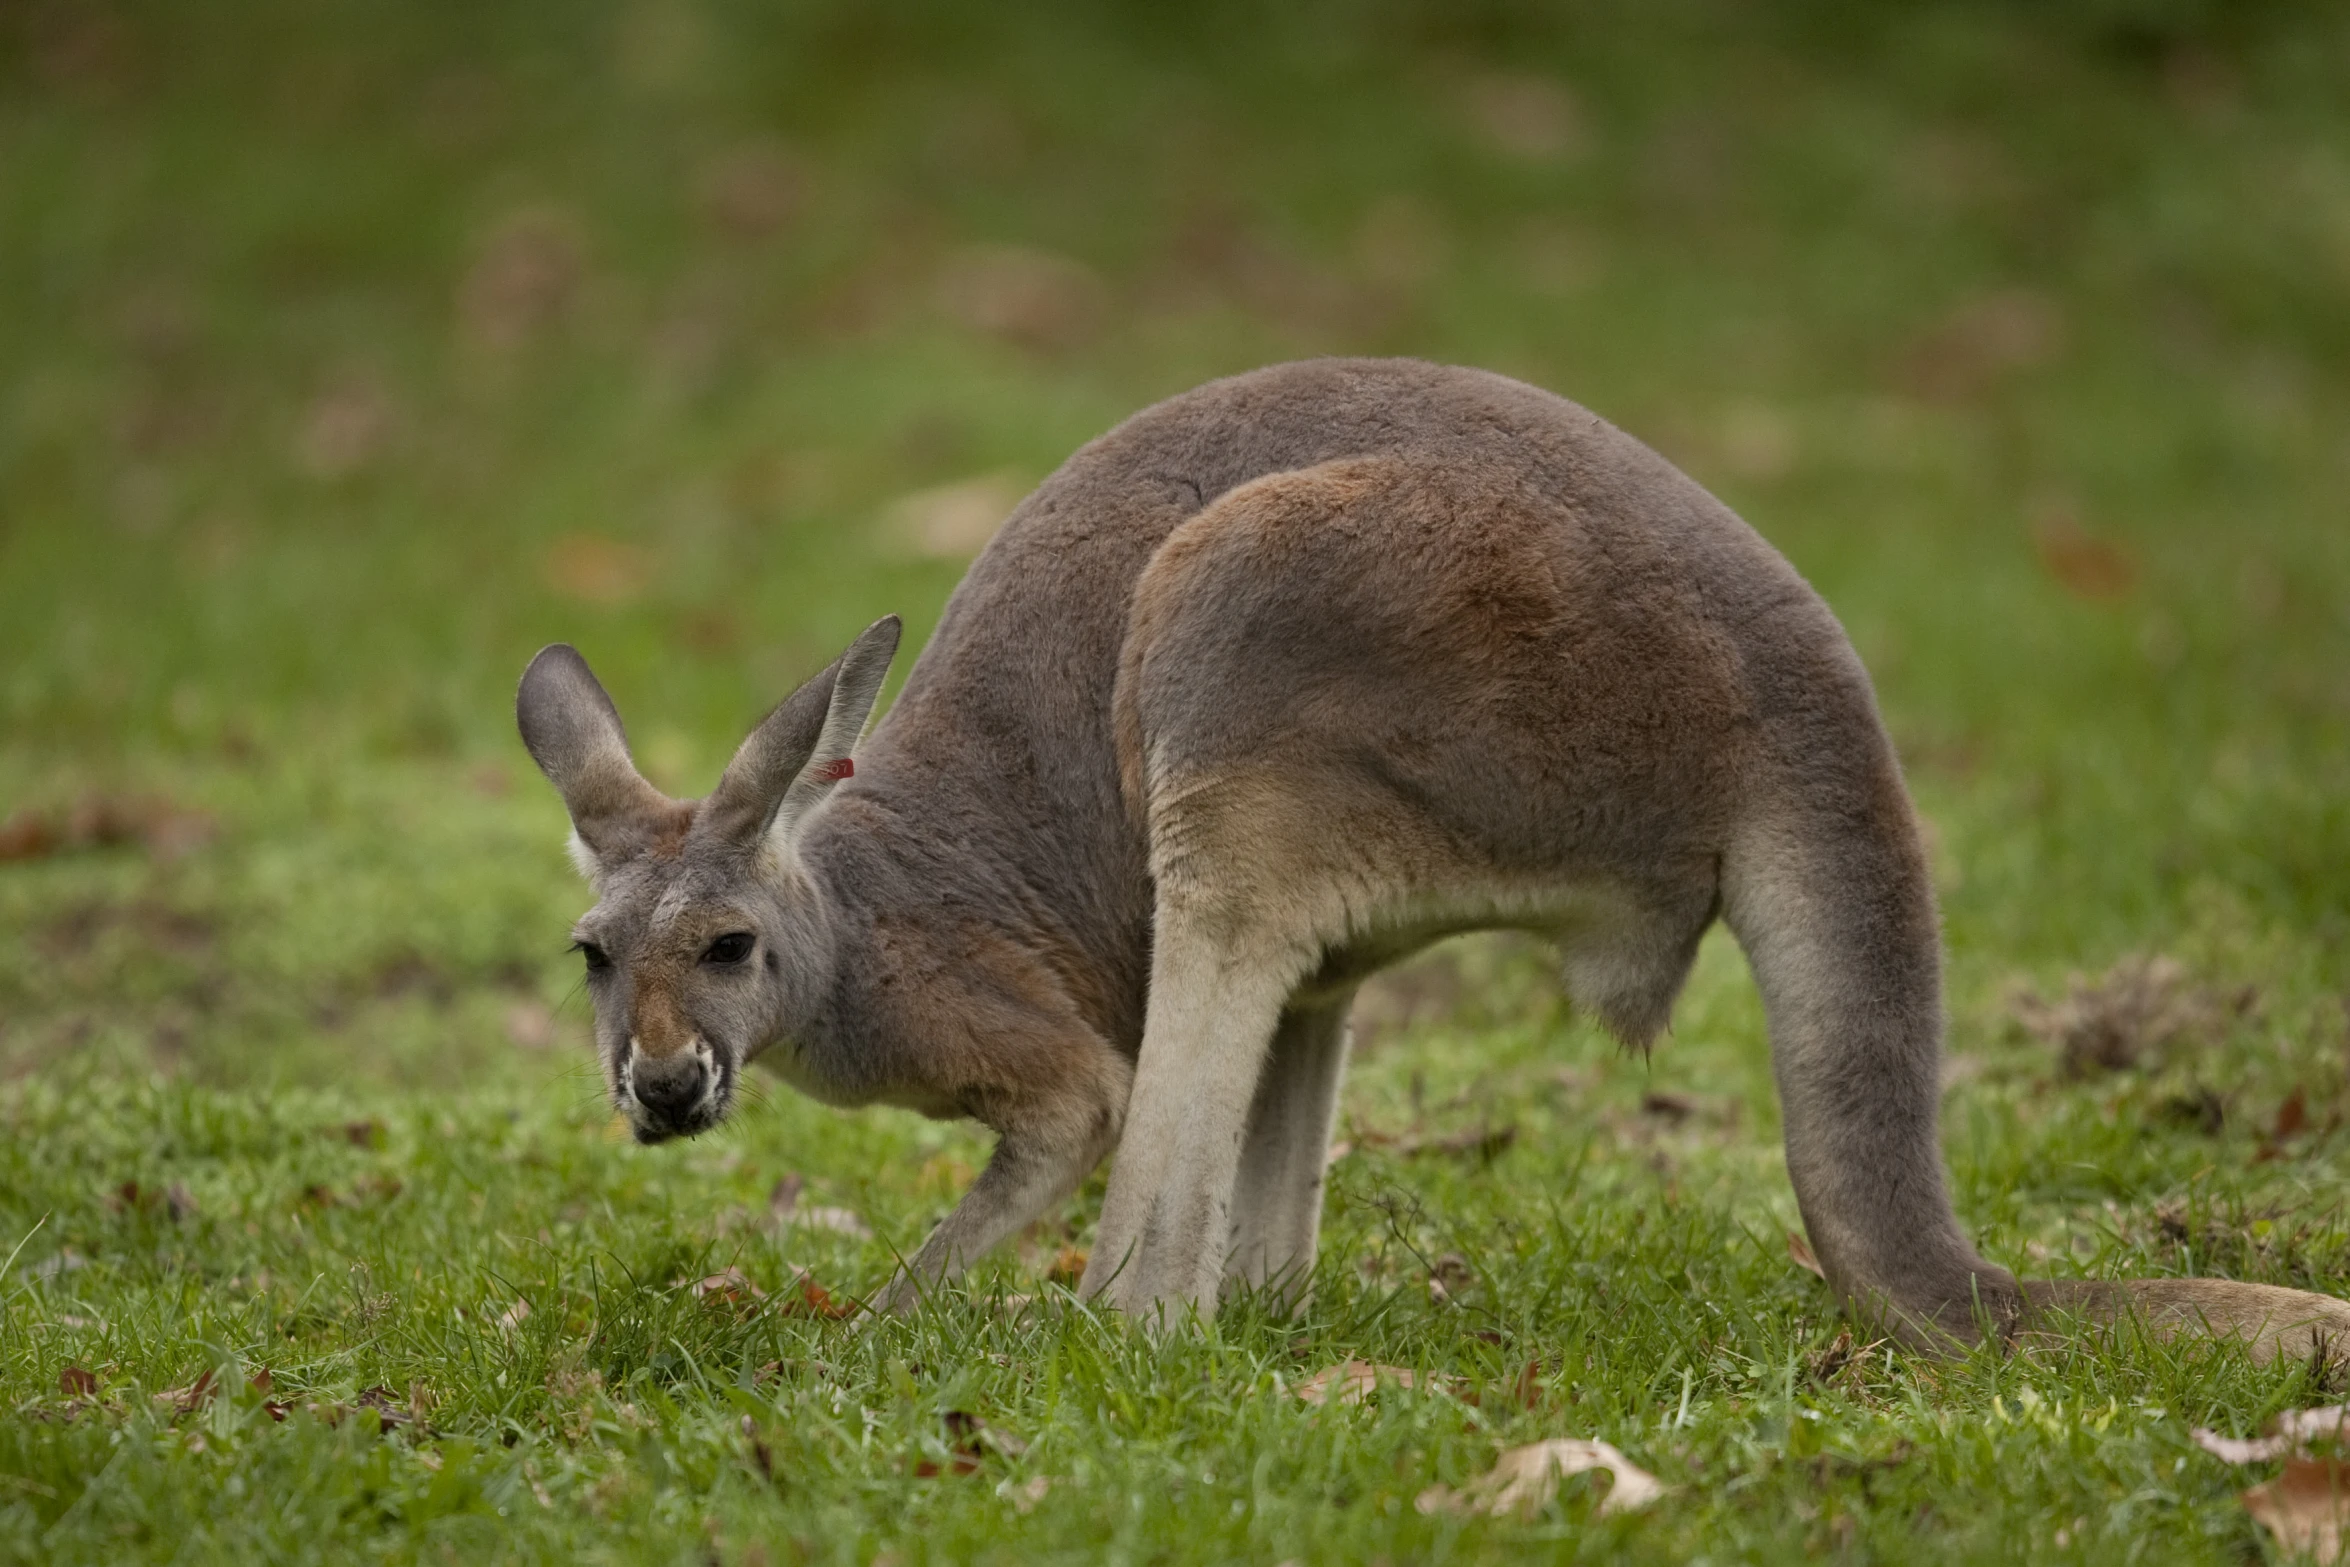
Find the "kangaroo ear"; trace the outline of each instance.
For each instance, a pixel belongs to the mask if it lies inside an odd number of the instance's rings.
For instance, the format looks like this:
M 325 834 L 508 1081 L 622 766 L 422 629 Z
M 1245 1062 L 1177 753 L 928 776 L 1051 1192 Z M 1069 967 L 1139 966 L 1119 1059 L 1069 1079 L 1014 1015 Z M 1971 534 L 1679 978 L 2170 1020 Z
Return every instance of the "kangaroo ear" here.
M 528 751 L 561 794 L 578 838 L 591 859 L 581 867 L 592 876 L 598 866 L 627 857 L 640 849 L 675 806 L 634 769 L 617 709 L 580 654 L 566 643 L 543 648 L 524 672 L 516 697 L 517 724 Z
M 773 710 L 742 744 L 703 810 L 702 829 L 747 846 L 772 831 L 787 832 L 837 782 L 853 773 L 851 754 L 864 729 L 896 651 L 902 624 L 894 614 L 872 624 L 841 657 Z

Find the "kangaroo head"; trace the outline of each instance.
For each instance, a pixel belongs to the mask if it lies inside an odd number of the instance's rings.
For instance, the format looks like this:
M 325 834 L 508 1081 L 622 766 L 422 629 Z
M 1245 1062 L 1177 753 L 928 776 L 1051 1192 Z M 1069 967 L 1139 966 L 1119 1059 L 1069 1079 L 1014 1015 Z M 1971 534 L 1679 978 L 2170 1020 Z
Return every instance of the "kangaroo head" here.
M 793 836 L 836 783 L 854 770 L 850 759 L 894 655 L 901 626 L 894 615 L 874 624 L 837 660 L 773 710 L 741 745 L 711 796 L 695 802 L 668 798 L 636 772 L 616 708 L 579 653 L 564 643 L 544 648 L 528 666 L 517 694 L 517 720 L 526 747 L 561 794 L 573 825 L 570 851 L 599 899 L 574 927 L 574 942 L 585 958 L 600 1058 L 612 1099 L 644 1143 L 704 1131 L 724 1118 L 742 1065 L 792 1027 L 826 962 L 822 918 L 793 849 Z

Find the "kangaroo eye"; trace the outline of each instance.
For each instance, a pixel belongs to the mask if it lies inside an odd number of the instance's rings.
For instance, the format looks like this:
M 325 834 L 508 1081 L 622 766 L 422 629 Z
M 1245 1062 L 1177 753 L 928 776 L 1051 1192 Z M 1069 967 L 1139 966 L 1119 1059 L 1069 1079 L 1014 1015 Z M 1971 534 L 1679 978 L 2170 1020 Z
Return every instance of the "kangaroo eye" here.
M 610 959 L 601 947 L 589 942 L 575 942 L 573 950 L 580 952 L 584 957 L 586 968 L 591 971 L 601 971 L 611 967 Z
M 722 935 L 712 942 L 703 955 L 703 961 L 716 964 L 736 964 L 749 956 L 754 945 L 754 936 L 747 932 L 734 932 Z

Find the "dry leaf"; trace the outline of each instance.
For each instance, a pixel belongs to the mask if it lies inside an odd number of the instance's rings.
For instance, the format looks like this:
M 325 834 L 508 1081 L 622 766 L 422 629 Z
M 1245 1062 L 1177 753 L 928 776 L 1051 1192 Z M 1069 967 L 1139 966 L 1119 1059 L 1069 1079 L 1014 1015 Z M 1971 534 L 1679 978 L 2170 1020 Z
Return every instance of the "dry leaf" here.
M 573 533 L 554 542 L 542 559 L 542 574 L 547 585 L 560 595 L 593 606 L 613 608 L 628 605 L 642 596 L 652 570 L 648 555 L 635 546 L 594 535 Z
M 1010 1501 L 1016 1513 L 1024 1515 L 1031 1511 L 1047 1494 L 1052 1483 L 1050 1476 L 1038 1475 L 1016 1485 L 1008 1481 L 998 1488 L 998 1494 Z
M 1803 1233 L 1792 1229 L 1787 1232 L 1787 1248 L 1789 1256 L 1795 1264 L 1819 1278 L 1825 1279 L 1824 1270 Z
M 1295 1392 L 1304 1402 L 1319 1405 L 1334 1401 L 1342 1405 L 1359 1404 L 1385 1382 L 1406 1389 L 1420 1388 L 1450 1390 L 1451 1380 L 1427 1377 L 1406 1368 L 1350 1359 L 1316 1373 L 1296 1385 Z
M 2320 1564 L 2340 1563 L 2344 1557 L 2345 1527 L 2350 1524 L 2350 1465 L 2335 1459 L 2292 1459 L 2277 1478 L 2241 1493 L 2248 1513 L 2271 1532 L 2286 1550 L 2307 1554 Z
M 584 245 L 576 222 L 563 211 L 539 206 L 511 213 L 491 235 L 459 286 L 457 308 L 467 336 L 493 350 L 513 350 L 569 315 L 585 277 Z
M 803 1228 L 830 1232 L 862 1241 L 873 1238 L 873 1232 L 857 1213 L 847 1208 L 834 1206 L 812 1206 L 798 1210 L 791 1222 Z
M 521 1000 L 508 1007 L 504 1015 L 504 1030 L 509 1041 L 518 1048 L 533 1051 L 545 1049 L 554 1042 L 556 1022 L 552 1011 L 538 1000 Z
M 692 1294 L 698 1298 L 739 1306 L 751 1305 L 765 1300 L 766 1294 L 735 1266 L 731 1265 L 720 1271 L 692 1281 L 678 1281 L 677 1287 L 689 1288 Z
M 1027 1451 L 1027 1443 L 1015 1435 L 991 1426 L 978 1416 L 963 1410 L 949 1410 L 943 1416 L 949 1456 L 944 1465 L 928 1460 L 919 1461 L 912 1470 L 916 1477 L 929 1478 L 943 1473 L 960 1475 L 975 1472 L 990 1452 L 1008 1458 L 1017 1458 Z
M 966 560 L 978 554 L 1023 497 L 1025 489 L 1014 474 L 997 473 L 930 488 L 899 498 L 881 514 L 882 533 L 897 546 L 926 559 Z
M 69 1365 L 61 1369 L 58 1379 L 60 1393 L 70 1398 L 88 1398 L 96 1396 L 98 1381 L 94 1373 L 77 1365 Z
M 938 279 L 938 300 L 948 315 L 970 329 L 1038 351 L 1067 350 L 1078 346 L 1093 335 L 1107 315 L 1108 292 L 1097 273 L 1070 258 L 1021 247 L 971 246 L 952 257 Z
M 527 1299 L 518 1299 L 499 1316 L 497 1324 L 501 1331 L 511 1333 L 517 1330 L 532 1314 L 532 1309 Z
M 216 1371 L 207 1369 L 190 1385 L 153 1395 L 153 1401 L 160 1405 L 169 1405 L 175 1414 L 191 1413 L 206 1404 L 216 1390 Z
M 2207 1451 L 2230 1463 L 2264 1462 L 2304 1452 L 2313 1443 L 2342 1441 L 2350 1436 L 2350 1406 L 2340 1405 L 2284 1412 L 2268 1422 L 2269 1435 L 2263 1438 L 2243 1439 L 2224 1437 L 2206 1428 L 2192 1428 L 2191 1439 Z
M 855 1302 L 838 1299 L 803 1270 L 796 1281 L 796 1299 L 787 1299 L 781 1310 L 787 1316 L 813 1316 L 821 1319 L 836 1320 L 853 1315 L 859 1308 Z
M 2011 1013 L 2026 1031 L 2059 1048 L 2063 1071 L 2074 1077 L 2135 1066 L 2145 1055 L 2183 1041 L 2214 1042 L 2232 1017 L 2250 1012 L 2258 998 L 2249 991 L 2227 998 L 2188 983 L 2182 965 L 2167 957 L 2126 956 L 2101 976 L 2093 981 L 2076 972 L 2068 977 L 2065 996 L 2052 1001 L 2025 990 L 2010 1000 Z
M 1493 1515 L 1536 1512 L 1552 1498 L 1562 1477 L 1604 1468 L 1612 1477 L 1611 1487 L 1597 1509 L 1603 1515 L 1643 1508 L 1662 1496 L 1664 1487 L 1652 1475 L 1634 1465 L 1608 1442 L 1580 1439 L 1552 1439 L 1511 1449 L 1500 1455 L 1492 1469 L 1457 1491 L 1441 1486 L 1430 1487 L 1415 1500 L 1419 1512 L 1472 1511 Z
M 22 808 L 0 823 L 0 863 L 41 858 L 67 851 L 138 843 L 157 859 L 174 860 L 209 842 L 215 831 L 215 820 L 207 813 L 182 808 L 157 797 L 120 797 L 89 792 L 62 809 Z
M 1433 1302 L 1439 1304 L 1447 1303 L 1476 1283 L 1475 1271 L 1464 1257 L 1456 1253 L 1446 1253 L 1437 1258 L 1431 1266 L 1428 1282 L 1429 1293 Z

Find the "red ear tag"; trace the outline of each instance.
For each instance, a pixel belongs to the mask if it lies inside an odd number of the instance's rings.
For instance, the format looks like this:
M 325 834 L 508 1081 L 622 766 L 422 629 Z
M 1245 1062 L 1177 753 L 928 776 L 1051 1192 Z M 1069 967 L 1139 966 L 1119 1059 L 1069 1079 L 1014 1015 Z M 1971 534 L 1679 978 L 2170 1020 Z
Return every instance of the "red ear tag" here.
M 814 775 L 820 782 L 835 783 L 852 776 L 855 770 L 853 760 L 846 756 L 818 767 Z

